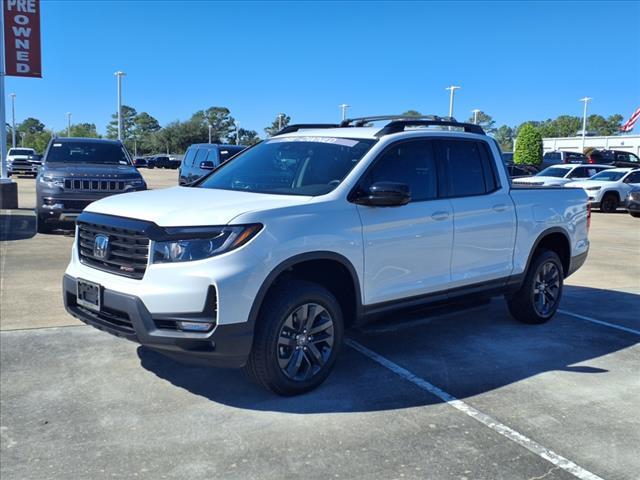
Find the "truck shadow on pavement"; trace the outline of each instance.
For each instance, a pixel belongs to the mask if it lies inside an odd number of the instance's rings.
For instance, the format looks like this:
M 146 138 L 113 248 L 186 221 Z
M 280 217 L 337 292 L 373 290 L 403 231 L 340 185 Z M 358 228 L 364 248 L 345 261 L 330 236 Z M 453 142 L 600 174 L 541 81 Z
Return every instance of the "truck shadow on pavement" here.
M 347 332 L 347 337 L 460 399 L 484 393 L 548 372 L 569 381 L 579 381 L 576 375 L 587 375 L 594 388 L 609 371 L 598 365 L 597 358 L 633 346 L 640 340 L 640 336 L 559 314 L 546 325 L 526 325 L 518 323 L 510 317 L 503 300 L 496 299 L 487 305 L 469 310 L 429 318 L 417 313 L 394 319 L 389 318 L 364 330 Z M 242 371 L 186 366 L 144 347 L 139 347 L 137 351 L 142 367 L 174 385 L 215 402 L 243 409 L 297 413 L 349 412 L 380 411 L 441 403 L 440 399 L 420 389 L 352 348 L 345 346 L 328 380 L 316 390 L 298 397 L 282 398 L 265 391 L 250 381 Z M 611 310 L 620 306 L 621 315 L 633 317 L 627 306 L 640 304 L 640 295 L 582 287 L 566 286 L 567 294 L 593 295 L 608 299 L 601 308 Z M 586 314 L 597 316 L 597 312 L 590 311 Z

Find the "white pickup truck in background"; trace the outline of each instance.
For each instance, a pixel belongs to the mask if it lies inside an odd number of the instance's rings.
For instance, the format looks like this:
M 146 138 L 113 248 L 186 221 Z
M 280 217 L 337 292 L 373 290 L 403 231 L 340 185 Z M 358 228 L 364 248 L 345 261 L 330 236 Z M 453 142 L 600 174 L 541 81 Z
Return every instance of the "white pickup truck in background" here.
M 496 144 L 479 126 L 457 122 L 452 118 L 387 116 L 349 120 L 337 125 L 293 125 L 235 157 L 192 186 L 117 195 L 90 204 L 78 219 L 76 240 L 64 280 L 64 300 L 68 312 L 90 325 L 143 344 L 175 358 L 226 367 L 244 367 L 260 384 L 281 395 L 299 394 L 316 387 L 330 374 L 347 328 L 393 311 L 472 297 L 506 296 L 509 310 L 517 320 L 528 323 L 544 323 L 554 315 L 561 299 L 564 279 L 584 263 L 588 251 L 589 199 L 582 189 L 512 187 Z M 384 127 L 369 126 L 384 120 Z

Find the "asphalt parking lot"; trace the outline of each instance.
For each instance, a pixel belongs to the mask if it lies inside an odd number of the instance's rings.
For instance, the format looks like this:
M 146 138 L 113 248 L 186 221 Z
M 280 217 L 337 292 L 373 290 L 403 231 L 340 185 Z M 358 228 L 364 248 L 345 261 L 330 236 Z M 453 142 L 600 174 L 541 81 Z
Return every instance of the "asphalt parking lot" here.
M 34 180 L 18 178 L 21 210 L 2 217 L 3 226 L 15 240 L 0 242 L 0 458 L 1 479 L 168 478 L 280 478 L 551 479 L 638 479 L 640 466 L 640 221 L 625 213 L 592 215 L 590 255 L 584 267 L 567 280 L 560 312 L 550 323 L 540 326 L 520 325 L 510 318 L 501 298 L 463 311 L 435 315 L 422 312 L 388 320 L 352 333 L 329 380 L 320 389 L 300 397 L 280 399 L 251 384 L 240 371 L 183 366 L 144 348 L 81 324 L 63 310 L 60 284 L 74 238 L 68 230 L 29 238 L 33 228 Z M 142 170 L 152 189 L 176 184 L 176 171 Z

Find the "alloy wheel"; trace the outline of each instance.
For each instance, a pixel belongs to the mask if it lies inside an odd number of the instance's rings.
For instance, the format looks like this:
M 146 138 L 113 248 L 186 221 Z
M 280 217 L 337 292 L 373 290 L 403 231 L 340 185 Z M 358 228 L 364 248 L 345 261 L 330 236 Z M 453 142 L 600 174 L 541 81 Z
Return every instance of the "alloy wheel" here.
M 539 315 L 545 317 L 551 315 L 554 311 L 560 297 L 560 271 L 556 263 L 550 261 L 541 265 L 535 279 L 533 293 L 534 307 Z
M 289 378 L 296 381 L 305 381 L 313 377 L 321 371 L 331 356 L 334 344 L 334 321 L 329 312 L 323 307 L 315 303 L 306 303 L 295 309 L 286 319 L 281 328 L 277 342 L 277 353 L 278 363 L 282 372 Z

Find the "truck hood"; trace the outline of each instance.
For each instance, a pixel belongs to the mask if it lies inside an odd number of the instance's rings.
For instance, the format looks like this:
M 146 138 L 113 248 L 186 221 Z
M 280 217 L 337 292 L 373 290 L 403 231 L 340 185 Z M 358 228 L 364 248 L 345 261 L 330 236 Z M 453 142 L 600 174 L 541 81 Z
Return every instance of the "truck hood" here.
M 245 192 L 239 191 L 184 187 L 173 187 L 168 189 L 144 191 L 111 196 L 90 204 L 84 211 L 150 221 L 164 227 L 226 225 L 239 215 L 250 211 L 271 209 L 302 204 L 308 202 L 312 197 L 305 196 L 279 195 Z
M 53 163 L 45 163 L 43 173 L 50 176 L 59 176 L 80 178 L 84 177 L 99 178 L 124 179 L 140 178 L 141 176 L 135 167 L 131 165 L 107 164 L 88 164 L 76 163 L 55 162 Z

